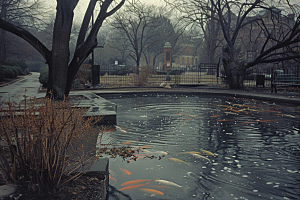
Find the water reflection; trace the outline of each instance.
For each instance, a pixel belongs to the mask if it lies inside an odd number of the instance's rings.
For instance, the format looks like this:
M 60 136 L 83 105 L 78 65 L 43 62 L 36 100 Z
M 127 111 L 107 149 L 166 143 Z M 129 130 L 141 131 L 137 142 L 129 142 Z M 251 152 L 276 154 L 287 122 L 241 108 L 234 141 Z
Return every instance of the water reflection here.
M 118 105 L 117 122 L 123 132 L 117 129 L 109 133 L 111 138 L 118 138 L 119 143 L 127 142 L 134 146 L 154 146 L 145 149 L 138 154 L 153 154 L 158 159 L 141 158 L 134 162 L 127 163 L 119 158 L 110 160 L 110 176 L 117 180 L 110 182 L 112 189 L 109 199 L 193 199 L 299 199 L 300 163 L 299 133 L 300 125 L 300 108 L 288 105 L 280 105 L 275 103 L 229 97 L 211 96 L 155 94 L 133 95 L 110 96 L 110 100 Z M 151 181 L 145 185 L 123 190 L 122 182 L 141 179 L 164 180 L 182 186 L 185 190 L 179 188 L 161 181 Z M 129 176 L 119 169 L 125 169 L 131 172 Z M 213 153 L 216 155 L 205 154 L 202 149 Z M 205 156 L 202 158 L 196 155 Z M 200 153 L 191 153 L 191 151 Z

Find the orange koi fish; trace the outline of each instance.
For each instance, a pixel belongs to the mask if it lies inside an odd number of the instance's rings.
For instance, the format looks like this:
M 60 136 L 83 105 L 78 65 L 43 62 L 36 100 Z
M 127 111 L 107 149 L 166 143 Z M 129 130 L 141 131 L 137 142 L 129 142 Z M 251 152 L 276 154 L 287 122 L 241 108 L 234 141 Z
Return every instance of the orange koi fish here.
M 127 174 L 125 175 L 131 175 L 131 172 L 125 169 L 123 169 L 119 167 L 121 171 L 122 171 L 126 174 L 123 174 L 123 175 Z
M 124 145 L 132 143 L 130 142 L 132 141 L 127 141 L 125 142 L 124 142 L 120 145 Z
M 116 179 L 110 176 L 109 175 L 109 180 L 113 180 L 114 181 L 113 185 L 114 184 L 118 181 Z
M 263 110 L 260 112 L 272 113 L 276 113 L 280 111 L 268 110 Z
M 121 186 L 134 185 L 139 184 L 143 182 L 150 182 L 154 180 L 155 179 L 151 180 L 149 180 L 143 179 L 145 180 L 139 179 L 141 180 L 134 180 L 125 182 L 121 184 Z
M 137 185 L 129 186 L 121 188 L 119 191 L 128 190 L 130 190 L 142 187 L 146 185 L 150 184 L 150 182 L 146 183 Z
M 151 193 L 151 196 L 154 196 L 158 194 L 159 195 L 164 195 L 164 193 L 160 191 L 152 189 L 146 188 L 142 188 L 139 190 L 142 190 L 144 192 Z
M 215 115 L 211 117 L 214 118 L 222 115 Z
M 107 131 L 109 133 L 116 130 L 115 128 L 112 128 Z
M 146 145 L 138 147 L 140 149 L 150 148 L 154 147 L 149 145 Z
M 279 120 L 257 120 L 260 122 L 274 122 Z
M 200 151 L 207 155 L 214 156 L 216 155 L 211 152 L 206 150 L 200 149 Z

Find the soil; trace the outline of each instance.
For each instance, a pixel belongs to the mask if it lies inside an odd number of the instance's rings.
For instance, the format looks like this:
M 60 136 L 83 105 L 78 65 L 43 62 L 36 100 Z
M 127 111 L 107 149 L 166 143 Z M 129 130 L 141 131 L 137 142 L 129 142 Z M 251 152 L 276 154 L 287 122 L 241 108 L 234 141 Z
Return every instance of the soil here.
M 99 199 L 104 199 L 102 191 L 103 184 L 105 184 L 104 179 L 105 181 L 105 175 L 103 171 L 103 173 L 97 172 L 99 173 L 88 173 L 82 176 L 75 180 L 70 181 L 63 185 L 57 189 L 55 189 L 51 192 L 44 192 L 44 194 L 35 189 L 32 185 L 28 185 L 24 184 L 17 187 L 17 192 L 12 195 L 13 196 L 6 199 L 35 200 L 55 200 L 60 199 L 65 200 L 82 199 L 86 200 Z

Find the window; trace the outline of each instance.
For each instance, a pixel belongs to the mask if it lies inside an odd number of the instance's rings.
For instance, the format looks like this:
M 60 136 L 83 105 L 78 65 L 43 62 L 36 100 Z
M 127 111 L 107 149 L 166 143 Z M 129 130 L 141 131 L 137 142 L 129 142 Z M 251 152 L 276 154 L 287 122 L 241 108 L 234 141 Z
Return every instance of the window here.
M 170 52 L 166 52 L 166 61 L 170 61 Z
M 182 64 L 184 64 L 184 57 L 182 57 Z
M 189 62 L 189 57 L 187 57 L 187 65 L 191 64 Z
M 261 39 L 262 38 L 265 38 L 266 37 L 263 29 L 260 34 Z
M 247 62 L 253 61 L 254 53 L 255 52 L 247 52 Z

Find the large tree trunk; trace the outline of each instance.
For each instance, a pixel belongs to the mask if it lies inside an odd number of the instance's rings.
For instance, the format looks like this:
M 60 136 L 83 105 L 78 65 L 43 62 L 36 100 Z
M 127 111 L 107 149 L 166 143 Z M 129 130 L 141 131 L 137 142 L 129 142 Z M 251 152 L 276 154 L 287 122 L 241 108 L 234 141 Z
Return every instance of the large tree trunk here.
M 69 3 L 63 0 L 57 0 L 57 12 L 54 27 L 53 33 L 52 52 L 51 59 L 49 65 L 49 73 L 47 95 L 48 97 L 52 95 L 58 99 L 62 99 L 65 97 L 65 93 L 68 69 L 69 57 L 70 57 L 69 44 L 72 25 L 73 19 L 73 10 L 70 6 Z
M 4 63 L 6 60 L 6 42 L 5 37 L 6 31 L 2 29 L 0 31 L 0 63 Z
M 0 63 L 2 63 L 6 61 L 6 42 L 5 37 L 6 31 L 3 29 L 1 29 L 0 32 Z M 2 1 L 1 4 L 0 17 L 3 20 L 7 20 L 7 5 L 6 3 Z
M 230 89 L 241 89 L 243 88 L 243 84 L 245 73 L 245 67 L 242 63 L 237 60 L 237 56 L 235 50 L 234 52 L 233 48 L 234 47 L 230 48 L 227 47 L 223 49 L 223 56 L 222 60 L 226 76 L 227 76 L 227 82 L 229 86 Z

